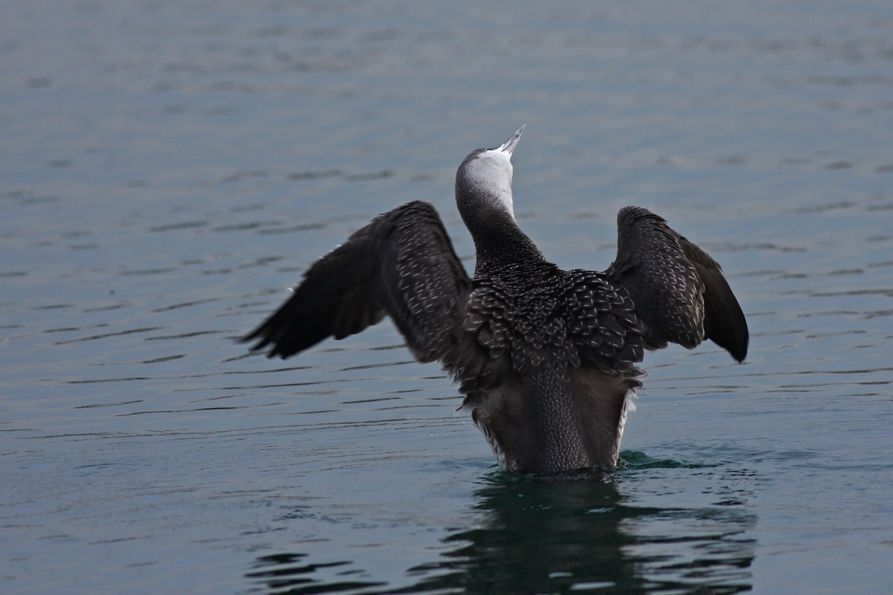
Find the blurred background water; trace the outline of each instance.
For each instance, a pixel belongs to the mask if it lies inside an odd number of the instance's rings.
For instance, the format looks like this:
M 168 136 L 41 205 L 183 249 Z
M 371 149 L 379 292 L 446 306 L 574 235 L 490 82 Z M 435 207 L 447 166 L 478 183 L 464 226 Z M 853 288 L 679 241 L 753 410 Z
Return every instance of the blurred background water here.
M 893 576 L 891 381 L 893 377 L 893 5 L 888 2 L 771 1 L 582 3 L 562 2 L 257 1 L 36 1 L 0 5 L 0 528 L 0 589 L 4 592 L 502 592 L 625 591 L 888 593 Z M 613 258 L 616 210 L 629 203 L 650 207 L 720 260 L 749 318 L 753 343 L 744 366 L 709 344 L 692 353 L 676 347 L 646 357 L 647 380 L 626 432 L 622 467 L 607 481 L 557 482 L 502 473 L 437 365 L 414 364 L 390 322 L 284 362 L 249 356 L 233 341 L 279 304 L 306 266 L 376 214 L 413 198 L 435 203 L 470 271 L 474 249 L 452 202 L 454 168 L 471 149 L 498 144 L 524 122 L 529 126 L 515 158 L 515 203 L 520 222 L 549 258 L 566 267 L 604 268 Z

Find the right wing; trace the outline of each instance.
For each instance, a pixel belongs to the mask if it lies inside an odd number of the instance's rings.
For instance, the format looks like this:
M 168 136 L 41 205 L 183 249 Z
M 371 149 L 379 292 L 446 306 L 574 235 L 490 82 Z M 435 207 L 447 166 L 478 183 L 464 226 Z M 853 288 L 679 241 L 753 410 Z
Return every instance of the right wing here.
M 740 306 L 723 275 L 719 264 L 697 246 L 668 226 L 663 218 L 641 207 L 624 207 L 618 214 L 618 255 L 607 271 L 617 283 L 626 287 L 635 302 L 637 314 L 646 324 L 646 340 L 649 347 L 656 348 L 665 347 L 668 340 L 692 349 L 707 337 L 724 348 L 739 362 L 746 357 L 749 339 L 747 323 Z
M 440 217 L 430 204 L 416 200 L 384 213 L 350 236 L 348 240 L 312 265 L 290 299 L 242 341 L 258 340 L 251 350 L 269 349 L 267 356 L 286 358 L 310 347 L 330 336 L 339 339 L 357 333 L 378 322 L 387 314 L 391 317 L 417 359 L 424 362 L 442 359 L 450 352 L 455 331 L 461 327 L 462 307 L 470 289 L 470 280 L 454 251 Z

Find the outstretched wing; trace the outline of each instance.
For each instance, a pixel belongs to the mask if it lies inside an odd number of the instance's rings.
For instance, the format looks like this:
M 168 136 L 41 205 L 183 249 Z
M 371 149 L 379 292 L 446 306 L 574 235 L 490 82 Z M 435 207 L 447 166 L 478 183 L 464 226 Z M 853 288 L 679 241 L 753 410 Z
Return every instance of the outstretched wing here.
M 350 236 L 346 242 L 313 264 L 292 296 L 269 318 L 242 340 L 247 341 L 258 340 L 252 350 L 262 350 L 272 346 L 267 355 L 286 358 L 310 347 L 330 336 L 339 339 L 357 333 L 378 322 L 387 314 L 391 317 L 417 359 L 427 362 L 442 358 L 449 352 L 454 331 L 460 327 L 461 308 L 470 288 L 470 280 L 456 255 L 439 215 L 429 203 L 417 201 L 405 204 L 379 216 Z
M 646 325 L 646 342 L 649 347 L 661 348 L 671 341 L 692 349 L 707 337 L 724 348 L 740 363 L 746 356 L 749 338 L 746 320 L 739 304 L 722 274 L 719 264 L 701 249 L 669 227 L 663 218 L 641 207 L 624 207 L 618 214 L 618 246 L 617 257 L 608 270 L 614 280 L 627 288 L 635 302 L 637 313 Z

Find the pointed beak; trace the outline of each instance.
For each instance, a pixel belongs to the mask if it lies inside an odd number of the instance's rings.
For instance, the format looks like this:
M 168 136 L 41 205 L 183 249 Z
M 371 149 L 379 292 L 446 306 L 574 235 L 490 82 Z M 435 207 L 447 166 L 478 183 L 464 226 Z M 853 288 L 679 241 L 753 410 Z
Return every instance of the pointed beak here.
M 520 127 L 514 134 L 495 150 L 507 153 L 510 159 L 526 127 L 526 124 Z

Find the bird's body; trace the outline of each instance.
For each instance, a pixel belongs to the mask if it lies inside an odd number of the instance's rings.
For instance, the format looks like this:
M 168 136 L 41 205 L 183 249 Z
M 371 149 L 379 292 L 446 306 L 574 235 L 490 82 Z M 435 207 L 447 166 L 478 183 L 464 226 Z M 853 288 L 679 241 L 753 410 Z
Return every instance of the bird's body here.
M 665 220 L 642 208 L 629 206 L 618 214 L 618 256 L 607 271 L 563 270 L 548 261 L 515 221 L 511 190 L 511 156 L 523 128 L 500 147 L 471 153 L 457 171 L 456 194 L 458 208 L 475 241 L 477 261 L 474 277 L 469 278 L 455 254 L 439 216 L 429 203 L 415 201 L 385 212 L 311 267 L 292 298 L 245 339 L 258 339 L 255 349 L 269 348 L 268 356 L 290 357 L 329 336 L 339 339 L 360 331 L 389 314 L 418 361 L 440 361 L 459 384 L 466 406 L 507 469 L 547 473 L 616 465 L 623 428 L 645 348 L 663 348 L 669 340 L 691 348 L 710 337 L 740 361 L 745 357 L 748 339 L 745 319 L 716 262 L 666 225 Z

